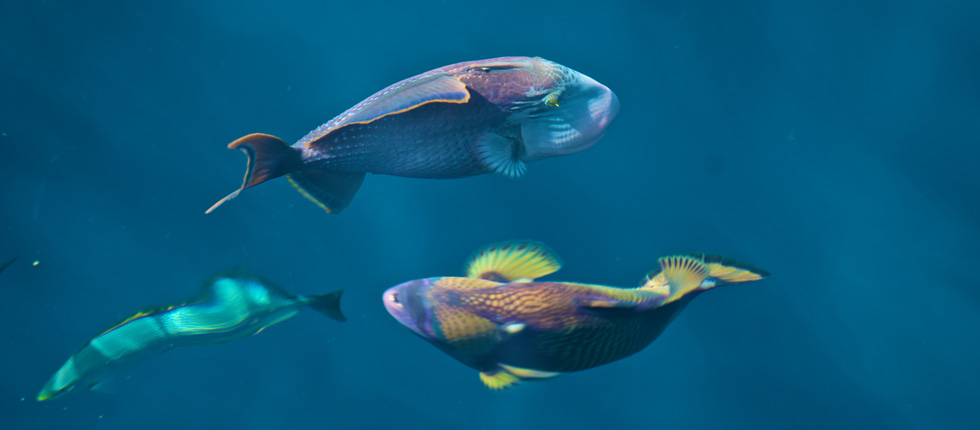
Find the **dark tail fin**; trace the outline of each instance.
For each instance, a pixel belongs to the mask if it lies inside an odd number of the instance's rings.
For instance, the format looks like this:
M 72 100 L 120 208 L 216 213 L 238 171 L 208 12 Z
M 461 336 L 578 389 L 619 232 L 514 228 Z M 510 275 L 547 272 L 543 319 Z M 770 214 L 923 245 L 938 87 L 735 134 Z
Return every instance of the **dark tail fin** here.
M 332 319 L 343 322 L 347 320 L 340 308 L 340 298 L 343 290 L 337 291 L 321 295 L 313 296 L 307 296 L 303 299 L 307 305 L 324 315 Z
M 247 169 L 242 186 L 210 207 L 205 213 L 209 213 L 225 202 L 234 198 L 243 190 L 274 178 L 282 176 L 300 167 L 302 163 L 302 155 L 300 151 L 290 146 L 282 140 L 270 135 L 255 133 L 240 138 L 228 145 L 229 149 L 241 149 L 248 155 Z

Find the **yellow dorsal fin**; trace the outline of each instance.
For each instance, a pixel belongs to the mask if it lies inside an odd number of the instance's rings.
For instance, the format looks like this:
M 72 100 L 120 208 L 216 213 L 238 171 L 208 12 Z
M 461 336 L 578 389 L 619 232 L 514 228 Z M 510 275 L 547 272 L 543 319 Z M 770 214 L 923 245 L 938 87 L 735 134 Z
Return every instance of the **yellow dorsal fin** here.
M 480 372 L 480 379 L 489 389 L 497 391 L 509 388 L 520 383 L 520 378 L 504 370 L 497 370 L 492 372 Z
M 506 241 L 489 245 L 475 252 L 467 262 L 465 271 L 467 277 L 479 278 L 501 282 L 508 282 L 525 278 L 532 280 L 555 272 L 560 269 L 562 263 L 557 255 L 548 247 L 542 243 L 533 241 Z
M 700 288 L 709 275 L 707 266 L 699 259 L 689 256 L 672 256 L 659 259 L 661 267 L 660 272 L 649 278 L 644 287 L 653 289 L 669 287 L 670 295 L 666 300 L 664 304 L 672 302 L 695 290 Z

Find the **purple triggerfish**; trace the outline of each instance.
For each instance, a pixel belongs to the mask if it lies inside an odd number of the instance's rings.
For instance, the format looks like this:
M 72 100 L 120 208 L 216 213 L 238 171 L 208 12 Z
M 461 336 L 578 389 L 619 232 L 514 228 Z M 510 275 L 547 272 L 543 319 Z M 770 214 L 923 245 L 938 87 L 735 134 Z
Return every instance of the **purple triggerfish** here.
M 579 152 L 592 146 L 601 138 L 619 110 L 619 101 L 610 89 L 587 76 L 564 66 L 541 58 L 503 57 L 448 65 L 398 82 L 376 93 L 314 130 L 292 145 L 268 134 L 251 134 L 235 140 L 227 147 L 243 150 L 249 158 L 242 187 L 208 208 L 210 212 L 245 189 L 284 175 L 299 192 L 329 213 L 339 213 L 347 206 L 361 185 L 366 173 L 437 179 L 459 178 L 493 172 L 517 178 L 527 172 L 526 162 Z
M 567 282 L 539 281 L 534 280 L 556 271 L 562 266 L 558 256 L 543 244 L 529 241 L 513 241 L 490 245 L 476 252 L 466 264 L 466 277 L 438 277 L 410 281 L 388 289 L 383 295 L 383 302 L 389 313 L 404 326 L 462 363 L 479 371 L 482 382 L 491 389 L 500 390 L 527 380 L 549 378 L 606 364 L 637 353 L 652 343 L 691 301 L 703 291 L 726 284 L 756 281 L 769 275 L 765 272 L 723 257 L 699 254 L 659 258 L 659 268 L 647 275 L 638 288 L 623 288 Z
M 145 310 L 137 313 L 88 341 L 85 345 L 67 360 L 64 364 L 47 382 L 37 396 L 38 401 L 53 399 L 80 387 L 93 388 L 125 367 L 146 358 L 180 346 L 228 342 L 255 334 L 272 325 L 290 318 L 307 306 L 335 320 L 346 321 L 339 305 L 341 291 L 315 296 L 296 296 L 265 280 L 251 276 L 236 274 L 217 276 L 206 284 L 201 295 L 184 303 Z

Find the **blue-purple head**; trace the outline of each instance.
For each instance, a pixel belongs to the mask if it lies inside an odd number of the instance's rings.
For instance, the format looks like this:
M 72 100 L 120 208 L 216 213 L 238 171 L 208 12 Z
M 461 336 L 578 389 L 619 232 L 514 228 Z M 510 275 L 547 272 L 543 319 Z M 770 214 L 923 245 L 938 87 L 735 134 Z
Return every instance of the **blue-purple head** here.
M 383 302 L 388 312 L 400 323 L 425 339 L 432 340 L 434 336 L 432 328 L 433 314 L 431 306 L 425 301 L 426 292 L 438 278 L 428 278 L 426 279 L 414 280 L 400 284 L 385 291 L 383 295 Z
M 571 154 L 587 149 L 600 140 L 619 111 L 619 101 L 615 94 L 607 87 L 586 75 L 562 65 L 544 59 L 534 58 L 532 68 L 535 77 L 526 95 L 532 102 L 520 112 L 521 132 L 526 152 L 524 161 L 533 161 L 551 156 Z

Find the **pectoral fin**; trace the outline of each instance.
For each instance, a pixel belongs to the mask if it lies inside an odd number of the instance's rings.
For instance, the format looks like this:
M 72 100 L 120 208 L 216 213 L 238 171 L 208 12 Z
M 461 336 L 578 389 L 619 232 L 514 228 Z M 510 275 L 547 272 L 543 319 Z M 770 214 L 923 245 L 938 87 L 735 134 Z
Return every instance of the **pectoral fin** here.
M 527 169 L 526 165 L 520 158 L 523 148 L 521 144 L 514 140 L 506 137 L 494 132 L 486 132 L 477 139 L 476 144 L 476 148 L 478 156 L 482 164 L 488 169 L 494 172 L 513 178 L 519 177 L 526 173 Z
M 516 280 L 533 279 L 547 275 L 560 269 L 561 262 L 558 256 L 552 250 L 542 243 L 531 241 L 509 241 L 491 244 L 475 252 L 466 265 L 466 273 L 468 277 L 479 278 L 501 282 L 510 282 Z
M 597 296 L 593 297 L 587 297 L 575 298 L 573 301 L 574 305 L 580 308 L 584 308 L 600 310 L 634 310 L 638 307 L 638 303 L 630 301 L 616 299 L 607 297 Z

